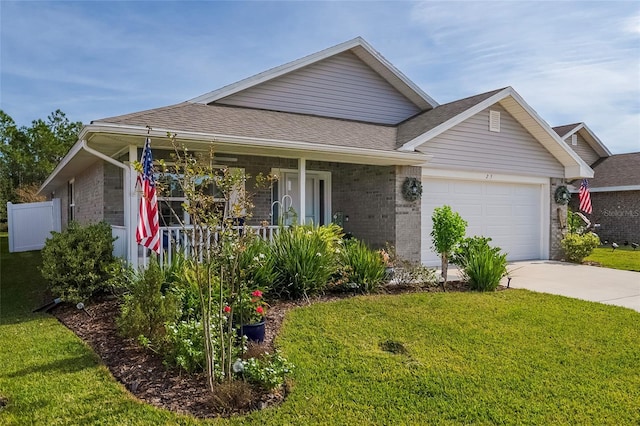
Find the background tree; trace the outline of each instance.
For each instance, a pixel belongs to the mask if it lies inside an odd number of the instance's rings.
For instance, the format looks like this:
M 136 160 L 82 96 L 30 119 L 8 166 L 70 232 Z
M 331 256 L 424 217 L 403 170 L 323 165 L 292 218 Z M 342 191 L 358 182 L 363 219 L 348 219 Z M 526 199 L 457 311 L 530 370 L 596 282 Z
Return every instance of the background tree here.
M 432 216 L 433 228 L 431 234 L 434 250 L 440 254 L 442 271 L 443 285 L 444 290 L 446 287 L 448 266 L 449 260 L 455 248 L 463 239 L 466 231 L 467 223 L 457 212 L 453 212 L 450 206 L 446 205 L 435 209 Z
M 71 122 L 62 111 L 58 109 L 47 117 L 46 121 L 41 119 L 33 120 L 30 127 L 18 127 L 13 119 L 0 109 L 0 222 L 6 221 L 6 201 L 17 202 L 28 202 L 36 200 L 34 196 L 37 189 L 76 141 L 82 126 L 82 122 Z

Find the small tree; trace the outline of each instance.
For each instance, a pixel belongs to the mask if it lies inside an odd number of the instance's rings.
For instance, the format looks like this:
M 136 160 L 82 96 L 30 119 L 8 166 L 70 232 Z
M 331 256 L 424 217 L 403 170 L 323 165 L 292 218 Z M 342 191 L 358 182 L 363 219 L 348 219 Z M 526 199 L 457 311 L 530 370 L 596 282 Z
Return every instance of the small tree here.
M 431 234 L 433 246 L 436 252 L 440 255 L 441 259 L 443 284 L 443 289 L 446 288 L 448 264 L 451 256 L 455 248 L 463 239 L 466 231 L 467 223 L 457 212 L 453 212 L 450 206 L 446 205 L 435 209 L 432 216 L 433 228 Z
M 249 228 L 240 229 L 241 218 L 249 220 L 253 207 L 249 193 L 244 190 L 248 176 L 238 169 L 223 168 L 219 169 L 213 166 L 213 152 L 202 156 L 195 156 L 177 143 L 177 135 L 169 134 L 174 151 L 174 166 L 168 167 L 163 164 L 164 172 L 179 176 L 178 183 L 187 201 L 182 207 L 189 215 L 191 224 L 188 253 L 183 272 L 184 280 L 199 291 L 204 349 L 205 371 L 209 390 L 213 393 L 216 382 L 229 381 L 233 378 L 232 365 L 236 356 L 242 349 L 242 343 L 236 337 L 232 319 L 242 300 L 243 293 L 247 291 L 246 272 L 241 261 L 244 252 L 255 237 Z M 271 179 L 258 174 L 255 178 L 257 188 L 266 185 Z

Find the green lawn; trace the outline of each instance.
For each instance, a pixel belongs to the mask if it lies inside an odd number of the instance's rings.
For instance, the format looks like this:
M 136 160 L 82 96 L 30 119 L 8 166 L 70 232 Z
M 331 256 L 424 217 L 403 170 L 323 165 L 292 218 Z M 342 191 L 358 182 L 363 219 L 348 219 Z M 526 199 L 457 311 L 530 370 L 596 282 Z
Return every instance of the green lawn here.
M 614 250 L 610 247 L 601 247 L 594 249 L 591 255 L 584 259 L 585 261 L 598 262 L 602 267 L 634 271 L 640 271 L 640 249 L 633 250 L 631 247 L 622 246 Z
M 6 237 L 1 239 L 0 317 L 0 397 L 9 401 L 0 411 L 0 424 L 141 424 L 254 424 L 258 425 L 357 424 L 640 424 L 638 405 L 640 398 L 640 313 L 618 307 L 517 290 L 486 294 L 469 293 L 423 294 L 360 297 L 298 309 L 289 314 L 277 342 L 285 354 L 296 366 L 293 391 L 281 406 L 234 419 L 202 422 L 137 403 L 110 375 L 90 349 L 51 316 L 29 312 L 39 303 L 43 284 L 36 270 L 39 259 L 37 252 L 7 255 Z M 400 349 L 391 354 L 383 348 Z

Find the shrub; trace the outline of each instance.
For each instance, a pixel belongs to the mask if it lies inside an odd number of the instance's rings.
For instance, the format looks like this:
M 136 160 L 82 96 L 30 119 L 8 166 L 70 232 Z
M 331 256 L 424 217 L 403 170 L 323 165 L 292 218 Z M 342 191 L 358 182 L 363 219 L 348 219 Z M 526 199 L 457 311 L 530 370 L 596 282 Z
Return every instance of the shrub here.
M 286 375 L 290 373 L 294 366 L 277 352 L 273 354 L 266 354 L 259 358 L 252 358 L 242 361 L 236 361 L 239 363 L 238 368 L 243 374 L 248 381 L 262 387 L 268 391 L 280 388 L 285 382 Z
M 366 244 L 358 240 L 353 239 L 345 242 L 343 250 L 340 251 L 340 259 L 341 269 L 344 273 L 341 282 L 342 289 L 356 289 L 364 293 L 369 293 L 375 291 L 385 281 L 385 264 L 380 253 L 369 249 Z
M 113 256 L 113 239 L 110 225 L 104 222 L 87 226 L 82 226 L 72 221 L 64 232 L 52 232 L 52 237 L 48 238 L 42 251 L 42 262 L 41 271 L 42 275 L 49 283 L 51 292 L 62 299 L 73 303 L 89 300 L 96 296 L 116 287 L 118 278 L 117 273 L 121 271 L 120 261 Z
M 455 250 L 451 258 L 451 263 L 462 267 L 469 261 L 470 253 L 474 248 L 487 247 L 496 253 L 499 253 L 501 249 L 498 247 L 490 247 L 489 242 L 493 240 L 489 237 L 478 236 L 468 237 L 462 240 Z
M 412 262 L 407 260 L 399 260 L 395 263 L 399 266 L 394 267 L 393 280 L 393 284 L 402 287 L 406 287 L 423 288 L 436 286 L 438 283 L 436 272 L 433 268 L 429 268 L 419 263 Z
M 582 235 L 569 233 L 565 237 L 561 243 L 566 255 L 567 260 L 577 263 L 581 263 L 585 257 L 587 257 L 600 243 L 599 237 L 593 233 L 587 233 Z
M 441 256 L 441 267 L 443 282 L 443 288 L 445 288 L 447 279 L 447 274 L 449 259 L 455 248 L 460 242 L 465 235 L 467 224 L 457 212 L 453 212 L 450 206 L 446 205 L 434 209 L 432 217 L 433 228 L 431 234 L 434 249 Z
M 469 246 L 468 258 L 462 266 L 463 275 L 468 279 L 471 289 L 481 291 L 492 291 L 496 289 L 500 281 L 507 273 L 507 267 L 506 254 L 501 254 L 500 249 L 491 247 L 487 244 L 478 244 Z
M 239 259 L 239 267 L 243 276 L 244 281 L 249 288 L 258 288 L 266 292 L 271 286 L 277 274 L 274 268 L 275 260 L 269 243 L 262 239 L 256 237 L 246 246 L 245 250 L 241 252 Z
M 192 320 L 181 321 L 167 325 L 166 332 L 167 349 L 164 355 L 166 364 L 175 366 L 189 373 L 203 372 L 205 363 L 204 341 L 201 322 L 192 319 Z
M 314 228 L 306 226 L 294 226 L 287 229 L 282 229 L 274 239 L 272 248 L 274 258 L 276 275 L 273 285 L 272 291 L 277 297 L 294 299 L 311 296 L 319 293 L 325 289 L 329 279 L 336 269 L 337 264 L 334 243 L 340 240 L 333 233 L 332 229 Z
M 155 259 L 151 259 L 147 268 L 141 272 L 135 273 L 130 282 L 129 293 L 125 295 L 121 308 L 121 313 L 117 320 L 117 325 L 121 333 L 125 336 L 135 338 L 142 336 L 148 339 L 153 346 L 161 346 L 165 333 L 165 323 L 174 321 L 180 315 L 178 297 L 171 292 L 163 293 L 162 289 L 167 281 L 165 275 Z

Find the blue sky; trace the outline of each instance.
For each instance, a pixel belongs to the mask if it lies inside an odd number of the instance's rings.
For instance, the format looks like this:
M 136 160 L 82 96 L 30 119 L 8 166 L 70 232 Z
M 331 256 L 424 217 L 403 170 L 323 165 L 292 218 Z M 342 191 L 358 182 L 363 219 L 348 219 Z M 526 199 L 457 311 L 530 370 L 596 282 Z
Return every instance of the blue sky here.
M 22 126 L 59 108 L 71 119 L 87 123 L 96 119 L 177 103 L 350 39 L 361 36 L 434 99 L 443 103 L 510 85 L 552 126 L 584 121 L 613 153 L 640 151 L 640 3 L 631 1 L 445 2 L 266 2 L 214 2 L 96 1 L 74 2 L 14 2 L 2 0 L 0 4 L 0 107 Z

